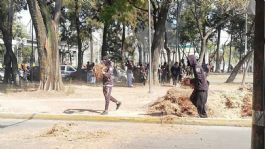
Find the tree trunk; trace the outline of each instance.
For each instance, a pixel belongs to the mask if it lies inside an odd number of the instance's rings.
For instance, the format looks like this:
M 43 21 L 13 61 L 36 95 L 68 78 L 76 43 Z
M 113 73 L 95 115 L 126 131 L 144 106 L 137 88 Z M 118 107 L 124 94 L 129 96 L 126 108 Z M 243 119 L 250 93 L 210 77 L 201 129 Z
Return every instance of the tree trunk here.
M 122 23 L 123 27 L 122 32 L 121 47 L 121 53 L 122 65 L 121 66 L 123 70 L 125 68 L 124 63 L 125 65 L 125 58 L 124 54 L 125 48 L 125 41 L 126 27 L 125 23 Z
M 240 85 L 245 86 L 245 79 L 248 71 L 249 65 L 250 60 L 252 56 L 251 55 L 247 61 L 246 66 L 244 70 L 242 82 L 242 84 Z
M 200 54 L 199 63 L 202 64 L 205 53 L 207 49 L 206 50 L 207 43 L 206 45 L 207 41 L 208 36 L 207 38 L 203 38 L 201 42 L 201 49 Z
M 79 9 L 80 9 L 78 4 L 78 0 L 75 0 L 75 25 L 77 33 L 77 37 L 78 53 L 78 65 L 77 70 L 80 71 L 82 67 L 83 63 L 83 59 L 82 48 L 82 42 L 80 34 L 80 26 L 79 13 Z
M 171 1 L 169 0 L 162 2 L 158 17 L 156 22 L 154 25 L 155 25 L 155 31 L 151 48 L 152 50 L 152 61 L 153 79 L 153 83 L 154 85 L 158 85 L 159 83 L 157 74 L 158 70 L 160 55 L 161 47 L 163 47 L 164 38 L 165 26 L 166 21 L 169 8 Z
M 57 33 L 58 29 L 59 20 L 61 13 L 61 0 L 55 0 L 55 9 L 53 14 L 50 14 L 49 7 L 45 1 L 39 0 L 34 1 L 30 0 L 27 0 L 31 16 L 34 26 L 36 32 L 38 52 L 39 56 L 40 74 L 40 82 L 39 89 L 48 91 L 49 90 L 63 90 L 63 84 L 62 82 L 59 62 L 58 37 Z
M 229 58 L 228 71 L 226 72 L 230 72 L 231 60 L 232 53 L 231 55 L 232 50 L 232 46 L 233 38 L 232 33 L 231 36 L 230 46 L 229 53 Z
M 226 83 L 230 83 L 233 82 L 241 67 L 245 62 L 247 60 L 252 56 L 253 52 L 253 50 L 252 50 L 248 52 L 247 55 L 244 56 L 242 60 L 239 61 L 239 62 L 235 67 L 229 77 L 226 81 Z
M 168 46 L 168 40 L 167 35 L 167 31 L 165 31 L 165 38 L 164 43 L 164 47 L 167 53 L 167 61 L 170 66 L 171 63 L 171 51 L 169 47 Z
M 103 33 L 102 47 L 101 54 L 101 58 L 102 58 L 107 55 L 108 48 L 107 45 L 107 41 L 108 27 L 109 27 L 108 23 L 106 23 L 104 24 Z
M 143 64 L 143 49 L 140 43 L 138 43 L 139 57 L 139 64 Z
M 223 63 L 223 67 L 222 71 L 224 74 L 225 70 L 225 65 L 226 65 L 224 53 L 223 53 L 222 57 Z
M 18 71 L 17 63 L 17 59 L 12 49 L 12 37 L 13 37 L 12 33 L 12 29 L 14 13 L 14 5 L 15 5 L 13 0 L 12 0 L 8 2 L 1 1 L 3 2 L 0 2 L 0 10 L 2 10 L 1 14 L 0 15 L 0 31 L 2 32 L 3 38 L 4 43 L 6 50 L 4 57 L 5 73 L 4 79 L 4 83 L 11 83 L 11 80 L 15 81 L 14 82 L 14 84 L 18 85 L 18 78 L 17 69 Z
M 93 47 L 94 49 L 93 44 L 93 35 L 92 28 L 89 28 L 90 39 L 89 37 L 90 41 L 90 61 L 93 62 L 94 62 L 94 51 Z
M 218 34 L 217 46 L 216 53 L 216 68 L 215 72 L 220 73 L 221 72 L 220 69 L 220 52 L 219 54 L 220 50 L 220 41 L 221 31 L 221 27 L 219 27 L 217 28 Z

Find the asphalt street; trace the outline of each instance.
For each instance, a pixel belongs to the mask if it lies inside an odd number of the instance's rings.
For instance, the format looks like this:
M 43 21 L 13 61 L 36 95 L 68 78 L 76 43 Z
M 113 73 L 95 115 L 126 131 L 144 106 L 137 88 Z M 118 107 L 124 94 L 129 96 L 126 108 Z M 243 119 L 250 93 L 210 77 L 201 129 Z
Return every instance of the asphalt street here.
M 110 122 L 64 121 L 38 120 L 24 120 L 4 119 L 0 119 L 0 149 L 44 149 L 85 148 L 130 149 L 209 149 L 250 149 L 251 133 L 251 128 L 241 127 L 229 127 L 207 126 L 193 126 L 181 125 L 159 124 L 132 123 L 118 122 L 114 123 Z M 44 133 L 53 128 L 57 128 L 50 133 Z

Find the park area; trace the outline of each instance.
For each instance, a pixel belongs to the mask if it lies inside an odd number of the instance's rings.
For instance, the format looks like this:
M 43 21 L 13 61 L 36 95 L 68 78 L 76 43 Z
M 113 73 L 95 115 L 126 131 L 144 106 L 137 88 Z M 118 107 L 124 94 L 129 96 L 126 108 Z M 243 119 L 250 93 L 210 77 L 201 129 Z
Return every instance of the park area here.
M 105 103 L 101 84 L 97 85 L 92 85 L 77 81 L 69 83 L 65 83 L 65 90 L 60 92 L 53 92 L 39 91 L 30 84 L 22 90 L 22 89 L 7 88 L 0 93 L 0 113 L 25 113 L 29 114 L 38 113 L 64 114 L 99 115 L 104 109 L 104 105 Z M 132 88 L 122 84 L 116 84 L 113 90 L 113 96 L 122 102 L 121 108 L 117 111 L 115 109 L 115 104 L 110 102 L 110 116 L 140 117 L 149 116 L 159 116 L 170 115 L 178 117 L 197 117 L 197 111 L 190 101 L 189 98 L 192 92 L 192 88 L 185 86 L 175 86 L 168 84 L 152 87 L 152 94 L 148 93 L 148 85 L 136 84 Z M 233 83 L 224 83 L 228 76 L 224 74 L 210 74 L 208 77 L 210 84 L 208 95 L 207 110 L 209 118 L 246 119 L 251 118 L 253 74 L 248 74 L 246 78 L 246 84 L 243 88 L 241 85 L 242 77 L 241 73 L 237 76 Z

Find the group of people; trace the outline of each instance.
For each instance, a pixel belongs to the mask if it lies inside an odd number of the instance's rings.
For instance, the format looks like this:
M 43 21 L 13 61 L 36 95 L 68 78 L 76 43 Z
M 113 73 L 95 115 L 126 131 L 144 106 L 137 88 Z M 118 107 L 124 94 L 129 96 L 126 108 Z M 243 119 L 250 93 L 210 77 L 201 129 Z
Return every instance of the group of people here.
M 199 117 L 203 118 L 207 118 L 206 105 L 208 94 L 209 83 L 206 78 L 206 74 L 204 69 L 203 68 L 200 64 L 197 64 L 197 61 L 194 55 L 191 55 L 187 57 L 187 64 L 192 71 L 194 75 L 194 79 L 186 79 L 185 78 L 184 83 L 193 87 L 193 91 L 190 97 L 191 102 L 192 102 L 197 109 L 197 110 Z M 103 92 L 105 99 L 105 108 L 102 114 L 103 115 L 108 115 L 109 101 L 115 102 L 116 106 L 116 110 L 118 110 L 121 105 L 121 102 L 116 99 L 112 96 L 111 95 L 113 84 L 113 72 L 114 68 L 113 68 L 111 60 L 107 57 L 103 57 L 103 62 L 107 69 L 103 69 Z M 172 73 L 174 77 L 172 82 L 176 83 L 178 79 L 182 77 L 180 72 L 181 68 L 177 61 L 171 69 L 171 73 Z M 129 73 L 132 73 L 130 67 L 131 69 L 131 64 L 128 60 L 127 67 L 129 66 Z M 127 71 L 128 73 L 128 68 Z
M 149 64 L 145 65 L 141 63 L 139 63 L 139 65 L 135 67 L 133 61 L 129 60 L 128 59 L 125 65 L 127 70 L 126 69 L 127 79 L 127 83 L 128 87 L 133 87 L 133 80 L 135 79 L 134 76 L 134 71 L 136 67 L 138 71 L 139 69 L 140 74 L 139 72 L 140 76 L 140 80 L 143 84 L 144 86 L 146 83 L 148 72 L 148 65 Z
M 173 64 L 169 70 L 169 65 L 165 62 L 161 67 L 160 66 L 158 70 L 159 82 L 162 84 L 169 83 L 171 78 L 172 78 L 173 85 L 177 86 L 176 85 L 182 80 L 184 74 L 183 65 L 182 63 L 176 62 L 175 61 L 174 66 Z
M 25 81 L 28 81 L 28 77 L 30 74 L 30 67 L 23 64 L 20 65 L 22 66 L 18 69 L 20 78 L 21 78 Z

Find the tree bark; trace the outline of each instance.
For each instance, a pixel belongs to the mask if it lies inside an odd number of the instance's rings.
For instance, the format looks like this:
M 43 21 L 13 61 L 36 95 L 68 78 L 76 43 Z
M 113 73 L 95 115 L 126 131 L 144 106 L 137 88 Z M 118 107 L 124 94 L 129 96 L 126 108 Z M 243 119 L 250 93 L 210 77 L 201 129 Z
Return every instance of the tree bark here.
M 92 28 L 89 28 L 90 39 L 89 37 L 90 41 L 90 58 L 91 62 L 94 62 L 94 51 L 93 47 L 94 49 L 93 44 L 93 35 Z
M 232 33 L 231 35 L 230 47 L 229 52 L 229 58 L 228 71 L 226 72 L 230 72 L 231 61 L 232 53 L 231 55 L 232 50 L 232 46 L 233 38 Z
M 159 84 L 157 72 L 158 72 L 159 61 L 160 57 L 160 53 L 161 49 L 159 48 L 163 47 L 164 39 L 165 25 L 169 8 L 171 1 L 172 0 L 169 0 L 161 2 L 161 7 L 158 16 L 157 21 L 154 21 L 155 31 L 151 48 L 152 52 L 152 71 L 153 83 L 154 85 L 158 85 Z
M 165 51 L 166 49 L 167 55 L 167 61 L 170 66 L 171 63 L 171 51 L 169 47 L 168 46 L 168 40 L 167 35 L 167 31 L 165 31 L 165 35 L 164 46 Z
M 4 57 L 5 73 L 4 79 L 4 83 L 9 83 L 13 82 L 11 80 L 15 81 L 14 82 L 14 84 L 18 85 L 18 74 L 17 72 L 18 68 L 17 63 L 17 59 L 12 49 L 12 37 L 13 37 L 12 33 L 12 29 L 14 13 L 14 6 L 15 4 L 13 0 L 10 1 L 6 2 L 3 2 L 5 1 L 0 2 L 0 8 L 2 11 L 0 15 L 0 31 L 2 32 L 3 38 L 4 43 L 6 50 Z
M 33 0 L 27 0 L 29 9 L 36 33 L 39 58 L 40 72 L 40 82 L 39 89 L 48 91 L 49 90 L 54 90 L 58 91 L 64 89 L 62 81 L 61 76 L 59 61 L 58 38 L 57 32 L 58 30 L 59 19 L 61 14 L 61 0 L 55 0 L 55 9 L 52 15 L 50 12 L 47 3 L 41 0 L 31 1 Z
M 122 65 L 121 66 L 123 70 L 125 66 L 124 67 L 125 62 L 125 58 L 124 54 L 125 48 L 125 41 L 126 27 L 125 23 L 122 23 L 123 27 L 122 32 L 121 47 L 121 53 Z
M 143 64 L 143 49 L 141 44 L 139 42 L 138 44 L 139 58 L 139 64 Z
M 233 70 L 229 77 L 226 81 L 226 83 L 230 83 L 233 82 L 241 67 L 245 62 L 247 60 L 252 56 L 253 52 L 253 50 L 252 50 L 248 52 L 247 55 L 244 56 L 242 60 L 240 60 Z
M 221 72 L 220 67 L 220 41 L 221 31 L 221 27 L 219 27 L 217 28 L 218 36 L 217 42 L 216 57 L 216 68 L 215 72 L 220 73 Z
M 108 27 L 109 27 L 108 23 L 106 23 L 104 24 L 103 33 L 102 47 L 101 54 L 101 58 L 102 58 L 107 55 L 107 49 L 108 51 L 107 42 Z
M 82 48 L 82 42 L 80 34 L 80 27 L 79 12 L 80 7 L 79 9 L 79 7 L 78 0 L 75 0 L 75 25 L 77 33 L 77 37 L 78 53 L 78 65 L 77 70 L 80 71 L 82 67 L 83 63 L 83 59 Z
M 241 85 L 244 86 L 245 86 L 245 79 L 248 71 L 249 65 L 250 60 L 252 56 L 251 55 L 247 61 L 246 66 L 244 70 L 243 77 Z

